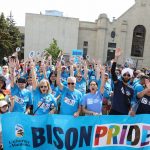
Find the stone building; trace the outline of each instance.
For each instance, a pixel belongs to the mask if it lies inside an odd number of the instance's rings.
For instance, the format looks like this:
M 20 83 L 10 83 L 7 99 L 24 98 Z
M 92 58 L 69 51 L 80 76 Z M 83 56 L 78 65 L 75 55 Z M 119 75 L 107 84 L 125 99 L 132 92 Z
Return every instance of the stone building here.
M 81 21 L 77 18 L 71 18 L 59 16 L 54 16 L 38 14 L 31 14 L 27 13 L 25 22 L 25 57 L 28 57 L 29 52 L 33 50 L 36 51 L 41 51 L 48 47 L 51 42 L 53 38 L 57 40 L 59 46 L 66 54 L 71 55 L 72 49 L 83 49 L 84 58 L 87 55 L 93 58 L 100 59 L 103 63 L 110 60 L 114 57 L 115 49 L 116 47 L 120 47 L 122 50 L 122 56 L 118 63 L 123 64 L 127 58 L 132 58 L 137 67 L 149 67 L 150 65 L 150 12 L 150 0 L 135 0 L 135 4 L 117 19 L 113 19 L 113 21 L 110 21 L 106 14 L 100 14 L 98 18 L 95 22 L 91 22 Z

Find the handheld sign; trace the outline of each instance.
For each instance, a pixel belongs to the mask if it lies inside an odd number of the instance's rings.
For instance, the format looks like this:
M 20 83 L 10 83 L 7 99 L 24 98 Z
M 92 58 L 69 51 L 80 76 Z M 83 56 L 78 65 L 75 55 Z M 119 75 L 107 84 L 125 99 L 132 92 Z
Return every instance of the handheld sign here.
M 19 52 L 20 51 L 20 47 L 17 47 L 16 50 L 16 52 Z
M 30 51 L 29 56 L 29 58 L 34 58 L 35 54 L 35 51 Z
M 72 52 L 72 56 L 83 56 L 83 50 L 81 49 L 82 50 L 77 49 L 73 49 Z
M 41 52 L 40 51 L 36 51 L 36 57 L 39 57 L 37 58 L 41 57 Z

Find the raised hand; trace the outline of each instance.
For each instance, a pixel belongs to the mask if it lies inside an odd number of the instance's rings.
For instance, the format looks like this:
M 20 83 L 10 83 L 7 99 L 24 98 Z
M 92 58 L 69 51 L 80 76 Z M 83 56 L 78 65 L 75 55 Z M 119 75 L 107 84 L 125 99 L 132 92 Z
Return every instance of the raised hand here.
M 16 59 L 11 58 L 11 55 L 9 58 L 9 67 L 11 68 L 15 68 L 16 66 Z
M 35 67 L 35 63 L 34 63 L 33 59 L 30 59 L 30 67 L 31 69 Z
M 145 84 L 148 89 L 150 89 L 150 81 L 147 79 L 145 79 Z
M 117 57 L 118 58 L 121 54 L 121 49 L 120 48 L 116 48 L 115 53 L 115 57 Z
M 105 67 L 100 65 L 100 72 L 103 74 L 105 74 Z
M 61 68 L 62 66 L 60 61 L 57 61 L 56 65 L 57 71 L 61 71 Z

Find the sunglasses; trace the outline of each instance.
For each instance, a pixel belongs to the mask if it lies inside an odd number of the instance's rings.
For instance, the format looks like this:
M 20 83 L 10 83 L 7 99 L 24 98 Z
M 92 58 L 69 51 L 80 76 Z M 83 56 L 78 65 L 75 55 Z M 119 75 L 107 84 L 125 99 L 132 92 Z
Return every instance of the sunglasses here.
M 40 88 L 47 88 L 47 86 L 40 86 Z
M 68 83 L 68 85 L 74 85 L 76 83 Z
M 96 86 L 98 84 L 90 84 L 90 86 Z
M 82 78 L 82 76 L 77 76 L 77 78 Z
M 130 77 L 130 74 L 125 74 L 127 73 L 123 74 L 124 78 L 126 76 Z

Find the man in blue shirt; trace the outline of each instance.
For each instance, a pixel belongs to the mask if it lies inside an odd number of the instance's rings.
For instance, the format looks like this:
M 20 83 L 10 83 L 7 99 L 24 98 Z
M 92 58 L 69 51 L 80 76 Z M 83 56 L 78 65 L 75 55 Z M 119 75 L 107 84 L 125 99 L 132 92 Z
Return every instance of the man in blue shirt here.
M 76 78 L 71 76 L 67 78 L 67 85 L 68 85 L 67 87 L 62 84 L 60 80 L 61 72 L 61 64 L 59 63 L 57 67 L 57 84 L 62 92 L 60 103 L 61 103 L 60 108 L 60 114 L 67 115 L 73 115 L 74 117 L 78 117 L 81 111 L 81 107 L 80 102 L 81 104 L 81 99 L 82 95 L 81 92 L 75 89 L 76 82 Z

